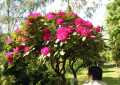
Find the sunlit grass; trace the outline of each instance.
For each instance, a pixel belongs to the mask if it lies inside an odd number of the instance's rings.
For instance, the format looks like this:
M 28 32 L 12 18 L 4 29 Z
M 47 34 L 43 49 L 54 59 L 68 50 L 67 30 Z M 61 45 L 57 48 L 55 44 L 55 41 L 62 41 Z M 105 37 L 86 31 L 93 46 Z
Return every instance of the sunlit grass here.
M 103 81 L 107 83 L 107 85 L 120 85 L 120 68 L 116 68 L 115 66 L 110 66 L 112 67 L 104 67 L 103 72 Z M 88 70 L 84 69 L 79 73 L 78 72 L 77 78 L 78 76 L 79 85 L 82 85 L 83 82 L 87 80 L 87 71 Z M 70 80 L 72 79 L 72 74 L 69 73 L 65 76 Z
M 120 68 L 113 67 L 111 68 L 105 68 L 104 71 L 103 80 L 109 85 L 120 85 Z

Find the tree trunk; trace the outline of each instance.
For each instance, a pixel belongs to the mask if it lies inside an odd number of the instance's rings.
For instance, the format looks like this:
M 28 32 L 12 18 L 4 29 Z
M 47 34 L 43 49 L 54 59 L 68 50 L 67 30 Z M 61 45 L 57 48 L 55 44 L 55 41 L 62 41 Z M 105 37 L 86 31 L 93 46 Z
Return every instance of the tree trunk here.
M 66 78 L 63 76 L 62 76 L 59 78 L 58 85 L 67 85 Z
M 69 65 L 73 75 L 72 84 L 73 85 L 78 85 L 77 74 L 77 70 L 74 69 L 74 63 L 76 62 L 70 61 L 69 60 Z
M 72 72 L 74 77 L 73 78 L 73 85 L 78 85 L 78 81 L 76 71 L 74 69 Z
M 67 85 L 65 76 L 66 70 L 65 71 L 66 58 L 64 58 L 61 62 L 60 59 L 54 59 L 56 60 L 52 59 L 51 60 L 51 66 L 53 70 L 54 70 L 57 75 L 58 79 L 58 81 L 57 85 Z

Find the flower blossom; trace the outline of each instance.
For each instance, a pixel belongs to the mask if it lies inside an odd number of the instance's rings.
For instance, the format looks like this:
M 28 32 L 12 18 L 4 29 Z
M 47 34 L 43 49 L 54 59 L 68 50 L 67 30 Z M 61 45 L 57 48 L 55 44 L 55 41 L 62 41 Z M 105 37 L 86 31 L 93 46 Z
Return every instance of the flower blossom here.
M 64 41 L 68 38 L 71 31 L 70 28 L 62 27 L 60 28 L 58 28 L 56 34 L 57 39 L 60 41 Z
M 8 64 L 12 64 L 13 62 L 13 52 L 7 52 L 5 55 L 7 59 L 8 63 Z
M 93 26 L 93 24 L 89 21 L 85 21 L 85 20 L 81 18 L 77 18 L 77 20 L 76 18 L 74 22 L 76 26 L 83 26 L 87 28 L 92 28 Z
M 82 24 L 86 21 L 81 18 L 76 18 L 74 22 L 76 26 L 82 25 Z
M 43 29 L 43 33 L 42 38 L 44 41 L 49 41 L 51 39 L 51 35 L 50 30 L 46 28 L 47 29 Z
M 13 48 L 13 52 L 17 54 L 17 53 L 22 52 L 26 53 L 26 52 L 30 51 L 30 47 L 23 45 L 19 45 L 21 46 L 17 46 L 16 48 Z
M 79 26 L 76 30 L 76 32 L 80 34 L 81 36 L 86 37 L 90 37 L 92 32 L 92 30 L 84 27 Z
M 30 47 L 26 46 L 25 45 L 24 50 L 25 53 L 30 51 Z
M 47 56 L 50 52 L 50 48 L 48 47 L 43 47 L 41 50 L 41 54 L 45 56 Z
M 55 18 L 55 14 L 53 13 L 49 13 L 46 15 L 48 20 L 56 19 Z
M 100 26 L 97 26 L 95 29 L 96 32 L 101 32 L 102 30 Z
M 56 25 L 57 23 L 58 25 L 63 23 L 64 21 L 64 19 L 60 18 L 59 17 L 56 21 Z
M 93 24 L 89 21 L 84 21 L 83 25 L 86 27 L 91 29 L 92 27 L 93 29 Z
M 6 45 L 7 44 L 11 44 L 13 41 L 11 37 L 9 36 L 7 36 L 5 40 Z
M 66 30 L 69 34 L 73 32 L 73 31 L 72 27 L 68 26 L 69 27 L 65 27 Z
M 15 47 L 17 48 L 13 48 L 13 53 L 17 54 L 18 52 L 19 54 L 19 47 Z

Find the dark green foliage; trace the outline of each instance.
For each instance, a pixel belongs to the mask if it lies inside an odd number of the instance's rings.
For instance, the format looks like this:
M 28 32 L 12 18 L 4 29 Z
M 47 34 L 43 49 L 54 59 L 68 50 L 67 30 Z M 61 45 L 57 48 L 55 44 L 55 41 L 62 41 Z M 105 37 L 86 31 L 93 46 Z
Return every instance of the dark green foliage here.
M 48 85 L 48 83 L 50 80 L 49 75 L 50 77 L 51 73 L 50 75 L 47 69 L 47 66 L 44 64 L 38 65 L 40 66 L 35 66 L 31 65 L 31 63 L 29 67 L 28 65 L 30 64 L 25 63 L 26 62 L 21 62 L 21 61 L 20 59 L 15 62 L 17 63 L 11 66 L 8 66 L 7 62 L 4 67 L 5 67 L 3 72 L 4 76 L 8 77 L 6 76 L 11 75 L 13 75 L 15 78 L 15 83 L 11 84 L 14 85 L 28 85 L 32 84 L 33 85 L 37 85 L 38 82 L 40 85 Z
M 26 64 L 22 62 L 21 61 L 20 59 L 15 62 L 17 64 L 15 64 L 11 66 L 10 67 L 7 63 L 4 65 L 4 69 L 3 73 L 5 76 L 12 75 L 15 77 L 15 85 L 21 85 L 19 84 L 25 85 L 29 85 L 29 78 L 27 74 Z

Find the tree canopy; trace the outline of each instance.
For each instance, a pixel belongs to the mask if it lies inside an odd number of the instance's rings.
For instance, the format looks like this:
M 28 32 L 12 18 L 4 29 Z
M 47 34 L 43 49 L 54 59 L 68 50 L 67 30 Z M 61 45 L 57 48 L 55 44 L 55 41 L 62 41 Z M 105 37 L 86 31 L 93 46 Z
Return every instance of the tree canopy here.
M 111 47 L 113 53 L 112 54 L 114 60 L 118 63 L 119 63 L 120 55 L 120 13 L 119 15 L 120 11 L 120 0 L 113 0 L 112 2 L 108 4 L 107 10 L 108 10 L 107 22 L 107 26 L 109 30 L 110 39 Z

